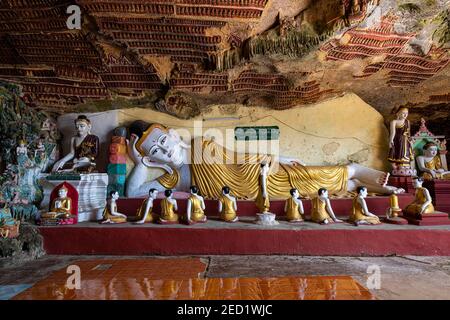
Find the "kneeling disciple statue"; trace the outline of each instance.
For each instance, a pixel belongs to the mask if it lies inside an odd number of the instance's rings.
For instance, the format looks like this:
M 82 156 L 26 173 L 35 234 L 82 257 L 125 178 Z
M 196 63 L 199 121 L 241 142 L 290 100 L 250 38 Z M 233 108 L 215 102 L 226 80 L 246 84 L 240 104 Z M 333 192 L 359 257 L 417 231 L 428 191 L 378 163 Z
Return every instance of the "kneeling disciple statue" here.
M 333 211 L 328 195 L 328 190 L 324 188 L 320 188 L 318 191 L 318 197 L 314 198 L 312 202 L 311 221 L 322 224 L 327 224 L 331 222 L 342 222 L 342 220 L 337 219 Z
M 366 224 L 381 224 L 380 219 L 375 215 L 369 212 L 365 199 L 368 193 L 366 187 L 361 186 L 357 188 L 357 196 L 353 200 L 352 212 L 349 221 L 355 224 L 356 226 Z
M 237 203 L 236 198 L 230 195 L 230 189 L 227 185 L 222 188 L 222 195 L 219 199 L 219 203 L 218 210 L 220 214 L 220 218 L 225 221 L 228 222 L 236 222 L 238 221 L 237 212 Z
M 117 204 L 116 202 L 118 198 L 119 200 L 119 193 L 116 191 L 111 191 L 110 194 L 110 198 L 103 212 L 103 220 L 100 222 L 104 224 L 111 223 L 123 223 L 127 222 L 127 216 L 117 211 Z
M 70 152 L 65 156 L 54 164 L 51 172 L 56 172 L 60 171 L 65 172 L 75 172 L 90 173 L 95 169 L 96 165 L 95 161 L 98 155 L 99 147 L 99 138 L 91 133 L 92 126 L 90 121 L 85 115 L 80 115 L 75 121 L 75 125 L 77 133 L 74 137 L 71 138 L 70 145 Z
M 53 219 L 55 218 L 66 219 L 71 217 L 72 207 L 72 199 L 68 195 L 68 189 L 63 185 L 58 191 L 58 197 L 53 200 L 50 207 L 50 212 L 42 214 L 41 217 L 45 219 Z
M 135 223 L 137 224 L 150 223 L 154 221 L 155 217 L 152 211 L 153 209 L 153 201 L 156 199 L 158 192 L 156 189 L 153 188 L 149 190 L 149 194 L 147 199 L 143 201 L 143 202 L 136 215 L 137 219 L 138 219 Z
M 429 142 L 424 145 L 423 149 L 424 151 L 424 155 L 418 156 L 417 159 L 418 169 L 422 172 L 422 176 L 424 180 L 442 179 L 446 180 L 450 180 L 450 171 L 446 171 L 443 167 L 440 158 L 438 154 L 438 147 L 434 142 Z
M 203 197 L 198 194 L 198 189 L 195 185 L 190 187 L 191 196 L 188 198 L 186 216 L 186 222 L 189 224 L 193 224 L 199 222 L 206 222 L 207 218 L 205 214 L 204 215 L 205 205 Z
M 290 222 L 292 223 L 299 222 L 303 222 L 304 211 L 302 202 L 299 198 L 299 193 L 297 189 L 293 188 L 290 192 L 291 197 L 286 200 L 285 205 L 284 211 L 286 215 L 286 219 Z
M 417 218 L 425 214 L 429 214 L 435 212 L 435 209 L 432 203 L 432 199 L 429 192 L 426 188 L 422 187 L 423 180 L 420 178 L 416 178 L 413 180 L 415 191 L 415 198 L 413 202 L 406 207 L 404 211 L 405 215 Z
M 178 223 L 178 218 L 179 220 L 178 214 L 175 212 L 178 210 L 177 201 L 173 198 L 173 194 L 172 190 L 169 189 L 164 192 L 166 198 L 162 199 L 161 204 L 161 214 L 158 220 L 159 224 L 171 224 Z

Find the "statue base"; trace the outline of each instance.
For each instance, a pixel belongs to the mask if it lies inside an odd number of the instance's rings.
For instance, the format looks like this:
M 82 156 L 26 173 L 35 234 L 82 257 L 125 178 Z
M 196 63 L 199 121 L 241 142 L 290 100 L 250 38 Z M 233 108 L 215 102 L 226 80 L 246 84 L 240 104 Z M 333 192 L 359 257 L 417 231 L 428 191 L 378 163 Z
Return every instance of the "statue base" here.
M 38 225 L 43 226 L 49 226 L 68 225 L 72 225 L 77 223 L 77 220 L 74 218 L 63 218 L 65 219 L 59 218 L 42 218 L 38 221 Z
M 59 174 L 44 174 L 41 176 L 40 183 L 43 187 L 44 198 L 40 205 L 40 209 L 44 212 L 49 211 L 50 195 L 53 189 L 58 185 L 64 182 L 70 183 L 79 193 L 78 206 L 78 222 L 89 221 L 99 221 L 102 217 L 102 213 L 106 204 L 108 180 L 108 175 L 104 173 L 76 174 L 71 173 L 67 174 L 57 173 Z
M 413 217 L 405 215 L 402 217 L 408 220 L 409 224 L 411 224 L 421 226 L 425 226 L 446 225 L 450 225 L 450 221 L 449 214 L 447 213 L 442 212 L 438 211 L 433 212 L 435 213 L 425 214 L 417 217 Z
M 276 220 L 276 216 L 274 213 L 266 212 L 264 213 L 258 213 L 256 214 L 257 218 L 256 217 L 255 223 L 259 225 L 264 225 L 268 226 L 277 225 L 280 223 L 277 221 Z
M 394 176 L 415 176 L 417 175 L 417 171 L 414 169 L 407 167 L 403 167 L 405 168 L 401 168 L 393 169 L 391 173 Z

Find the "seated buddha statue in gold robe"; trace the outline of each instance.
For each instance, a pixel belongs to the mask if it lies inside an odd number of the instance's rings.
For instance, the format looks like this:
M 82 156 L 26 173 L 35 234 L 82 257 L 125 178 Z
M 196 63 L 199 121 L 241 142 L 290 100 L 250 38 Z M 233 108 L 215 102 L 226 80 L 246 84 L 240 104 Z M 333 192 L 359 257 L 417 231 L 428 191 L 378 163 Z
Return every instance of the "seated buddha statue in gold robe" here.
M 328 196 L 328 190 L 324 188 L 320 188 L 318 191 L 318 196 L 312 199 L 311 220 L 314 222 L 322 224 L 326 224 L 334 222 L 338 223 L 343 221 L 338 219 L 337 219 L 332 208 L 330 200 Z
M 148 198 L 143 201 L 136 214 L 137 221 L 135 223 L 137 224 L 150 223 L 154 221 L 155 219 L 155 214 L 152 212 L 153 208 L 153 201 L 156 199 L 158 192 L 155 188 L 150 188 Z
M 418 156 L 417 159 L 418 168 L 422 174 L 423 179 L 426 180 L 441 179 L 450 180 L 450 171 L 446 171 L 443 167 L 439 154 L 438 147 L 434 142 L 428 142 L 423 146 L 424 155 Z
M 190 189 L 191 194 L 187 201 L 186 220 L 188 224 L 191 224 L 199 222 L 206 222 L 207 218 L 204 212 L 205 208 L 204 198 L 198 194 L 199 189 L 195 186 L 191 186 Z
M 175 212 L 178 210 L 177 202 L 173 197 L 173 191 L 169 189 L 164 192 L 166 198 L 162 199 L 160 204 L 161 208 L 161 213 L 157 221 L 161 224 L 169 224 L 178 223 L 179 219 L 179 215 Z
M 415 198 L 413 202 L 406 207 L 404 211 L 406 215 L 417 218 L 424 214 L 429 214 L 435 212 L 435 209 L 432 203 L 432 199 L 429 192 L 426 188 L 422 187 L 423 180 L 420 178 L 414 178 L 413 182 L 415 190 Z
M 254 200 L 262 190 L 264 185 L 261 180 L 261 163 L 270 163 L 270 174 L 266 178 L 266 198 L 261 195 L 259 199 L 285 199 L 285 195 L 293 188 L 297 189 L 302 197 L 307 197 L 316 194 L 318 189 L 322 187 L 327 188 L 331 194 L 341 194 L 350 191 L 355 191 L 357 187 L 363 184 L 372 192 L 385 194 L 400 193 L 405 190 L 386 185 L 389 174 L 353 163 L 339 166 L 307 166 L 297 159 L 266 154 L 237 153 L 234 149 L 234 140 L 226 148 L 220 145 L 213 140 L 200 137 L 194 138 L 187 143 L 183 141 L 177 131 L 156 123 L 151 124 L 139 120 L 132 123 L 129 129 L 131 135 L 128 147 L 129 157 L 134 161 L 134 166 L 127 178 L 126 193 L 128 197 L 141 196 L 146 194 L 151 187 L 161 191 L 167 189 L 188 192 L 191 185 L 196 185 L 202 192 L 202 196 L 206 199 L 216 199 L 221 196 L 222 186 L 229 186 L 237 199 L 249 199 Z M 148 168 L 164 169 L 156 178 L 148 179 Z
M 236 198 L 230 195 L 230 189 L 227 185 L 222 188 L 222 195 L 219 199 L 219 203 L 218 210 L 221 219 L 227 222 L 236 222 L 238 221 L 237 212 L 237 203 Z
M 302 202 L 299 198 L 299 193 L 297 189 L 293 188 L 290 192 L 291 197 L 286 200 L 285 204 L 284 213 L 285 211 L 287 221 L 292 223 L 305 221 L 304 220 L 304 210 Z
M 66 219 L 71 217 L 72 203 L 72 199 L 68 195 L 68 189 L 63 185 L 58 191 L 58 197 L 54 199 L 51 203 L 50 207 L 50 211 L 41 215 L 42 218 L 59 218 Z
M 369 212 L 365 199 L 368 193 L 366 187 L 362 186 L 357 188 L 357 196 L 353 198 L 352 210 L 351 215 L 348 221 L 355 224 L 356 226 L 366 224 L 381 224 L 379 217 Z
M 103 219 L 100 223 L 105 224 L 112 223 L 110 224 L 119 223 L 123 223 L 127 222 L 127 216 L 124 214 L 118 212 L 117 209 L 117 204 L 116 202 L 118 198 L 119 200 L 119 194 L 118 192 L 114 190 L 110 192 L 110 198 L 103 212 Z

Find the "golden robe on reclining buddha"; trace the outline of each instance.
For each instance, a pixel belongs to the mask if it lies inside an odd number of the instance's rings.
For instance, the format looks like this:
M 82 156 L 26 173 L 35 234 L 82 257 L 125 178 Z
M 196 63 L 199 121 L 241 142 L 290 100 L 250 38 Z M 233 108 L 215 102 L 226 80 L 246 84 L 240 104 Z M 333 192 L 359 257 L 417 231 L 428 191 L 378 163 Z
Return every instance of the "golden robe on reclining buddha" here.
M 268 180 L 268 190 L 270 199 L 284 199 L 292 188 L 298 189 L 301 196 L 307 197 L 316 193 L 319 188 L 327 188 L 331 194 L 344 194 L 348 191 L 353 191 L 361 184 L 368 186 L 370 192 L 385 193 L 400 193 L 405 191 L 394 187 L 386 186 L 388 174 L 353 163 L 348 165 L 338 166 L 304 166 L 299 160 L 283 157 L 276 158 L 270 155 L 258 155 L 246 153 L 239 153 L 228 150 L 211 140 L 199 138 L 194 138 L 189 145 L 182 141 L 175 129 L 169 129 L 159 124 L 149 124 L 140 120 L 134 122 L 130 128 L 129 154 L 135 165 L 127 179 L 127 196 L 140 196 L 147 193 L 150 188 L 155 188 L 159 190 L 170 189 L 188 192 L 190 185 L 197 185 L 204 198 L 215 199 L 221 196 L 222 186 L 229 186 L 238 199 L 254 199 L 258 193 L 258 184 L 261 162 L 271 163 L 271 169 Z M 153 181 L 147 181 L 147 168 L 162 168 L 167 172 Z M 277 159 L 280 165 L 276 169 Z

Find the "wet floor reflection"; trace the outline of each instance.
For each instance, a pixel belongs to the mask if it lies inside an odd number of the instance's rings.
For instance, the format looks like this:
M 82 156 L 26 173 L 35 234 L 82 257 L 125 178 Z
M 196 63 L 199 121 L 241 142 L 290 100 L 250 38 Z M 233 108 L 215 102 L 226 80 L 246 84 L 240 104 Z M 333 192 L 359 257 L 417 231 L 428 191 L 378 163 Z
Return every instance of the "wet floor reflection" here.
M 66 288 L 67 280 L 70 275 L 66 273 L 66 269 L 60 270 L 13 298 L 15 299 L 72 300 L 74 299 L 87 300 L 101 299 L 112 300 L 118 299 L 123 300 L 133 299 L 138 300 L 295 300 L 335 300 L 376 299 L 373 295 L 350 276 L 296 276 L 269 278 L 202 278 L 201 275 L 207 266 L 198 259 L 188 258 L 178 258 L 174 259 L 144 259 L 122 260 L 96 260 L 80 261 L 73 263 L 81 268 L 81 288 L 78 290 Z M 106 268 L 101 268 L 101 264 L 111 264 Z

